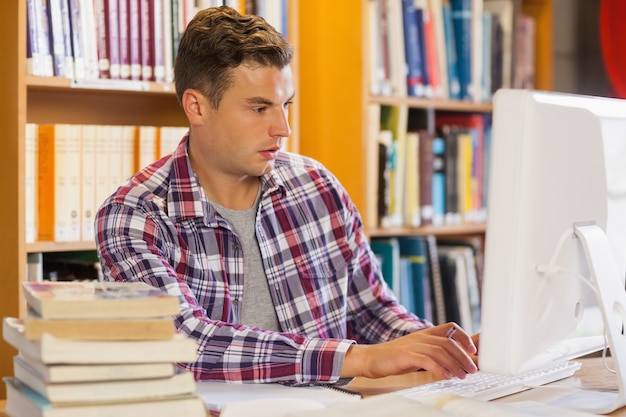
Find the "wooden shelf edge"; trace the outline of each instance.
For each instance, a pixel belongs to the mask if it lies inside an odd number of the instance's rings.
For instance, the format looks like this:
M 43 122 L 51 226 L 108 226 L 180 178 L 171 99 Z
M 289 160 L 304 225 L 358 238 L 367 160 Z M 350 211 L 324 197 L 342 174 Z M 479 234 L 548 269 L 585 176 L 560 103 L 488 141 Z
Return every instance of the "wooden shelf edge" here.
M 25 79 L 26 83 L 28 89 L 45 89 L 75 91 L 96 91 L 104 93 L 130 93 L 153 94 L 162 94 L 171 95 L 175 94 L 175 88 L 173 84 L 169 83 L 161 83 L 145 81 L 117 80 L 97 79 L 93 80 L 77 81 L 62 77 L 45 77 L 28 75 Z
M 41 252 L 45 253 L 52 252 L 87 251 L 96 250 L 95 242 L 91 241 L 65 242 L 43 242 L 28 243 L 26 245 L 26 251 L 29 253 L 34 253 Z
M 377 103 L 381 105 L 405 105 L 412 108 L 428 108 L 436 110 L 470 112 L 491 112 L 493 109 L 492 103 L 478 103 L 466 101 L 447 100 L 435 99 L 427 99 L 411 97 L 377 96 L 370 96 L 368 100 L 371 103 Z
M 368 230 L 367 233 L 371 238 L 376 237 L 407 236 L 416 235 L 454 236 L 463 236 L 480 234 L 484 234 L 486 231 L 486 224 L 461 224 L 463 225 L 447 226 L 432 226 L 410 227 L 378 228 Z

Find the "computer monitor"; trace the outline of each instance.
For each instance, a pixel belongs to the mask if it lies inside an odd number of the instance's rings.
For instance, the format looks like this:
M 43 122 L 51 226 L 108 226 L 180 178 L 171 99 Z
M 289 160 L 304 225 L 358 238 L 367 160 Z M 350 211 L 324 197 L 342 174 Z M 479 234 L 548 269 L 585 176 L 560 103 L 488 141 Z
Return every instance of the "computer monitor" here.
M 624 290 L 626 271 L 626 100 L 524 90 L 503 89 L 496 92 L 493 101 L 493 134 L 490 161 L 488 214 L 482 287 L 481 328 L 479 369 L 490 372 L 513 374 L 545 365 L 552 361 L 569 360 L 603 348 L 609 343 L 613 357 L 625 358 L 616 366 L 625 378 L 626 345 L 621 328 L 626 320 L 626 296 Z M 609 411 L 624 403 L 622 382 L 620 377 L 620 394 L 615 403 L 597 406 L 601 412 Z

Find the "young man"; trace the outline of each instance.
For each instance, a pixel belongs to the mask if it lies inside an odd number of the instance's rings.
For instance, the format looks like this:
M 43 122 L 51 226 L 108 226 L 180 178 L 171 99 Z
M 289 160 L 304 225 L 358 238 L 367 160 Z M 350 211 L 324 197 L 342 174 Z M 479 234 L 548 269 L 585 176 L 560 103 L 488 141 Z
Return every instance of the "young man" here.
M 198 341 L 198 361 L 186 365 L 198 379 L 268 382 L 333 382 L 343 377 L 363 376 L 378 377 L 425 369 L 444 379 L 475 371 L 476 346 L 468 335 L 452 323 L 434 327 L 400 306 L 382 279 L 380 268 L 368 244 L 359 213 L 339 181 L 317 161 L 280 151 L 290 133 L 287 110 L 294 96 L 291 68 L 292 48 L 271 26 L 258 16 L 242 16 L 229 7 L 202 9 L 188 25 L 179 47 L 175 65 L 176 91 L 191 128 L 174 153 L 144 168 L 113 194 L 99 210 L 96 221 L 98 254 L 107 280 L 143 280 L 181 298 L 181 310 L 175 321 L 179 330 Z

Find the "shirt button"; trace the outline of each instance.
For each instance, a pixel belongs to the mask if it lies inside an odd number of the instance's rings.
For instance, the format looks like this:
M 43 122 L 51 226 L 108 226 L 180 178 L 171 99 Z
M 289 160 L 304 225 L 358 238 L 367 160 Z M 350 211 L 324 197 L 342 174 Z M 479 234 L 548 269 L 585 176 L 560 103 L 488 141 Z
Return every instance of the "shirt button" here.
M 239 248 L 237 244 L 233 244 L 232 246 L 232 250 L 236 252 L 236 250 L 237 252 Z
M 234 305 L 238 305 L 239 301 L 239 299 L 234 299 L 233 302 Z

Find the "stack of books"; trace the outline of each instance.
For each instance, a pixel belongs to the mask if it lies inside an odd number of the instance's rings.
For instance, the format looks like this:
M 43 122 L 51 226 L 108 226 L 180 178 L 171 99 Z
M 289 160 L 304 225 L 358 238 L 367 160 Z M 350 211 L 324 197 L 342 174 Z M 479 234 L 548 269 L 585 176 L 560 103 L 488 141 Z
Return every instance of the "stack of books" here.
M 97 417 L 101 416 L 132 417 L 145 415 L 153 417 L 178 415 L 205 417 L 206 411 L 202 398 L 195 394 L 196 384 L 192 374 L 178 367 L 175 363 L 196 361 L 196 342 L 176 332 L 172 319 L 179 309 L 178 299 L 142 282 L 24 282 L 23 287 L 29 313 L 23 319 L 7 317 L 3 321 L 3 339 L 19 351 L 14 358 L 14 376 L 4 378 L 7 390 L 6 413 L 14 417 Z

